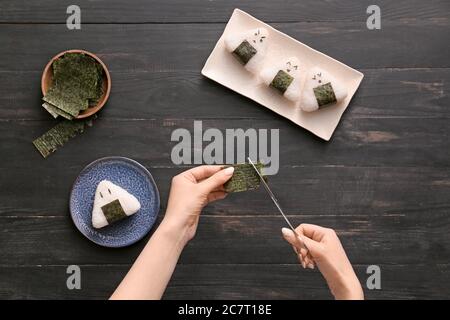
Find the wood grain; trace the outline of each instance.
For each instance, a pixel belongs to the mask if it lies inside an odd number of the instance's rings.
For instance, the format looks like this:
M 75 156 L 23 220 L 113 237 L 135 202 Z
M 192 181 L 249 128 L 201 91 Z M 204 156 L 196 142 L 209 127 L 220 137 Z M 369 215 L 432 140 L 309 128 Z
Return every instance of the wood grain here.
M 79 32 L 70 31 L 62 25 L 47 24 L 39 25 L 21 24 L 15 25 L 7 24 L 2 26 L 0 33 L 3 44 L 0 48 L 0 70 L 17 71 L 42 71 L 49 59 L 59 52 L 69 49 L 83 49 L 97 54 L 107 65 L 111 73 L 114 92 L 114 72 L 143 70 L 152 71 L 191 70 L 199 72 L 223 31 L 225 24 L 190 24 L 181 26 L 176 24 L 87 25 Z M 450 20 L 438 20 L 427 21 L 403 20 L 386 22 L 380 32 L 368 30 L 365 25 L 359 22 L 320 22 L 278 23 L 272 24 L 275 28 L 324 53 L 357 69 L 378 68 L 440 68 L 449 67 L 450 43 L 439 40 L 446 38 L 450 25 Z
M 450 169 L 427 167 L 358 167 L 336 166 L 286 166 L 282 166 L 278 175 L 270 177 L 269 182 L 288 215 L 328 216 L 345 219 L 348 215 L 364 215 L 368 217 L 382 215 L 406 215 L 410 212 L 442 210 L 450 208 L 448 196 L 450 189 Z M 71 186 L 83 165 L 73 159 L 64 172 L 58 171 L 58 179 L 54 179 L 55 172 L 62 165 L 55 167 L 51 165 L 38 167 L 39 173 L 35 173 L 36 168 L 2 168 L 0 172 L 4 180 L 10 182 L 0 189 L 0 217 L 47 217 L 51 216 L 66 217 L 68 213 L 69 194 Z M 275 209 L 263 190 L 247 193 L 232 194 L 224 201 L 213 203 L 204 210 L 204 215 L 215 215 L 252 216 L 256 217 L 276 214 Z M 151 162 L 139 159 L 151 172 L 159 188 L 161 199 L 161 216 L 164 212 L 171 178 L 186 168 L 157 166 L 151 168 Z M 24 183 L 30 176 L 35 178 L 28 183 Z M 69 164 L 63 159 L 63 164 Z M 18 192 L 24 196 L 18 197 Z
M 382 272 L 382 290 L 365 292 L 368 299 L 441 299 L 450 297 L 449 279 L 450 239 L 448 235 L 450 220 L 450 170 L 449 127 L 450 46 L 447 40 L 450 27 L 448 0 L 420 0 L 377 1 L 382 11 L 382 30 L 370 32 L 366 27 L 366 8 L 372 1 L 332 0 L 328 1 L 286 0 L 280 5 L 268 0 L 229 1 L 81 0 L 76 3 L 82 8 L 82 31 L 68 31 L 65 24 L 68 1 L 46 0 L 35 2 L 20 0 L 2 0 L 0 4 L 0 241 L 0 299 L 106 299 L 123 277 L 149 237 L 129 248 L 111 250 L 92 244 L 78 232 L 70 219 L 68 201 L 71 185 L 82 168 L 97 158 L 113 155 L 127 156 L 137 160 L 150 169 L 160 189 L 162 205 L 159 221 L 164 213 L 171 177 L 192 165 L 175 166 L 171 160 L 171 133 L 178 128 L 192 129 L 194 119 L 202 120 L 204 128 L 280 129 L 280 172 L 270 179 L 270 184 L 294 224 L 306 222 L 332 227 L 336 229 L 363 285 L 368 264 L 380 265 Z M 235 7 L 245 10 L 291 36 L 363 72 L 366 76 L 330 142 L 326 143 L 266 109 L 201 76 L 200 71 Z M 262 189 L 251 193 L 232 194 L 226 200 L 212 204 L 204 210 L 196 237 L 184 251 L 164 297 L 168 299 L 330 299 L 330 294 L 319 272 L 300 270 L 290 247 L 282 239 L 280 229 L 285 224 Z M 81 48 L 98 54 L 112 73 L 112 95 L 94 127 L 44 161 L 30 142 L 55 124 L 40 106 L 41 93 L 39 87 L 42 69 L 53 55 L 69 48 Z M 66 287 L 66 268 L 71 263 L 82 267 L 82 291 L 69 291 Z
M 316 271 L 304 270 L 295 264 L 274 265 L 270 264 L 255 264 L 197 265 L 178 265 L 163 299 L 209 299 L 251 299 L 255 300 L 278 299 L 328 299 L 332 298 L 321 275 Z M 63 266 L 8 266 L 0 268 L 0 278 L 4 279 L 0 288 L 0 298 L 5 299 L 82 299 L 105 299 L 109 297 L 128 270 L 129 265 L 107 265 L 101 266 L 81 265 L 81 290 L 68 290 L 66 286 L 66 265 Z M 446 285 L 449 281 L 449 264 L 428 265 L 380 265 L 382 276 L 382 290 L 365 290 L 365 299 L 442 299 L 442 294 L 448 290 Z M 367 265 L 355 265 L 355 270 L 360 280 L 365 283 Z M 47 284 L 53 284 L 50 291 Z
M 448 263 L 450 241 L 447 232 L 450 222 L 447 208 L 419 209 L 395 214 L 384 214 L 368 216 L 364 214 L 337 216 L 332 213 L 320 215 L 296 215 L 291 217 L 294 224 L 306 222 L 335 228 L 353 264 L 443 264 Z M 77 232 L 69 216 L 63 217 L 16 217 L 0 218 L 2 229 L 0 240 L 5 244 L 0 254 L 1 261 L 5 261 L 9 265 L 94 264 L 129 264 L 135 259 L 145 243 L 145 240 L 129 248 L 113 250 L 94 245 Z M 235 216 L 228 212 L 221 215 L 207 215 L 202 216 L 196 237 L 183 252 L 179 261 L 183 264 L 230 264 L 273 264 L 296 263 L 296 258 L 291 248 L 282 238 L 280 229 L 286 225 L 274 208 L 271 215 L 260 216 L 248 215 Z
M 202 120 L 203 129 L 216 128 L 224 132 L 228 128 L 280 129 L 280 145 L 279 153 L 281 166 L 289 165 L 304 166 L 348 166 L 407 167 L 416 166 L 448 168 L 450 152 L 448 148 L 448 119 L 428 119 L 412 118 L 407 120 L 400 118 L 359 119 L 354 121 L 342 121 L 330 143 L 326 143 L 280 117 L 275 117 L 267 120 L 240 119 L 223 121 L 219 119 Z M 55 121 L 1 121 L 0 138 L 4 155 L 0 168 L 7 168 L 11 170 L 24 170 L 31 160 L 36 169 L 53 168 L 58 171 L 74 165 L 79 169 L 95 159 L 106 155 L 119 154 L 143 161 L 150 166 L 173 166 L 171 159 L 172 149 L 179 141 L 171 141 L 171 133 L 178 128 L 184 128 L 193 133 L 193 119 L 183 120 L 176 119 L 158 120 L 109 120 L 99 118 L 93 128 L 68 143 L 47 160 L 43 161 L 30 142 L 54 125 Z
M 272 119 L 275 114 L 252 101 L 237 94 L 203 77 L 198 70 L 183 70 L 174 68 L 174 71 L 149 71 L 145 70 L 127 71 L 117 71 L 113 73 L 113 91 L 107 104 L 102 112 L 102 119 L 169 119 L 173 118 L 186 119 L 232 118 Z M 411 118 L 448 118 L 450 114 L 450 68 L 437 68 L 435 69 L 362 69 L 365 77 L 344 116 L 344 121 L 356 121 L 360 118 L 378 118 L 382 117 Z M 0 87 L 4 93 L 0 97 L 0 119 L 48 120 L 49 116 L 41 107 L 41 94 L 39 86 L 41 71 L 5 71 L 0 73 Z
M 346 21 L 351 20 L 365 22 L 368 16 L 365 9 L 374 2 L 367 0 L 352 1 L 348 0 L 317 1 L 309 0 L 285 0 L 280 4 L 267 0 L 248 0 L 244 1 L 232 0 L 209 1 L 195 0 L 185 1 L 175 0 L 152 0 L 151 5 L 145 0 L 129 0 L 125 2 L 120 1 L 98 0 L 94 1 L 84 0 L 78 0 L 77 4 L 81 9 L 83 23 L 161 23 L 226 22 L 235 7 L 245 10 L 259 18 L 268 21 Z M 65 0 L 46 0 L 36 3 L 23 0 L 3 0 L 0 5 L 0 22 L 45 23 L 65 23 L 67 18 L 66 9 L 72 2 Z M 381 0 L 376 3 L 382 9 L 382 18 L 387 20 L 410 19 L 425 19 L 448 18 L 449 3 L 444 0 L 421 1 L 417 0 L 398 0 L 394 2 L 386 0 Z

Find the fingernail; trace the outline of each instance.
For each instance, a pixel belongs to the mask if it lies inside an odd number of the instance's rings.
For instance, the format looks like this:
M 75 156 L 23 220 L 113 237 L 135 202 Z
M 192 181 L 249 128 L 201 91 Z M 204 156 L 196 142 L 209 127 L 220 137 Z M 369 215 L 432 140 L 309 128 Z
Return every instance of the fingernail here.
M 227 175 L 233 175 L 234 171 L 234 167 L 229 167 L 225 169 L 224 168 L 224 173 Z
M 309 270 L 310 269 L 314 269 L 314 265 L 311 263 L 309 264 L 308 265 Z
M 286 237 L 290 237 L 291 235 L 291 230 L 287 228 L 284 228 L 283 226 L 282 230 L 282 234 Z

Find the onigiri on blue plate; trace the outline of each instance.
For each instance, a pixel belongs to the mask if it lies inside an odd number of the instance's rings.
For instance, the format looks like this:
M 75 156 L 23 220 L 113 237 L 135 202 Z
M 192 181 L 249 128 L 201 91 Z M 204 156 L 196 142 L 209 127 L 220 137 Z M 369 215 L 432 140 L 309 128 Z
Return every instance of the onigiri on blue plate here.
M 99 245 L 107 247 L 123 247 L 128 246 L 140 240 L 150 231 L 156 220 L 160 207 L 160 201 L 159 192 L 151 174 L 144 166 L 133 160 L 122 157 L 107 157 L 96 160 L 85 167 L 81 172 L 74 183 L 70 197 L 70 211 L 74 223 L 80 232 L 90 240 Z M 98 184 L 105 180 L 109 181 L 125 190 L 129 193 L 136 197 L 140 204 L 140 209 L 136 213 L 132 215 L 105 227 L 98 229 L 94 228 L 92 222 L 92 214 L 95 195 Z

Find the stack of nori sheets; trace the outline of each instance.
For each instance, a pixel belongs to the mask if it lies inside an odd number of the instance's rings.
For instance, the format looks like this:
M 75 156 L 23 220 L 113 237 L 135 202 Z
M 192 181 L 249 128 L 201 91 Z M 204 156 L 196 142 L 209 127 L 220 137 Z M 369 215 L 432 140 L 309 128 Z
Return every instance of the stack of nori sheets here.
M 103 70 L 101 65 L 91 57 L 81 53 L 66 53 L 60 58 L 54 61 L 52 65 L 53 73 L 53 84 L 48 90 L 43 98 L 44 102 L 43 107 L 55 118 L 59 116 L 71 120 L 79 115 L 80 111 L 86 110 L 91 105 L 95 105 L 98 101 L 102 94 L 102 82 Z
M 44 158 L 56 151 L 58 147 L 63 146 L 66 142 L 80 133 L 82 133 L 87 126 L 91 126 L 93 121 L 96 117 L 95 115 L 82 120 L 75 119 L 81 111 L 85 110 L 90 106 L 97 104 L 103 93 L 102 83 L 103 75 L 103 68 L 96 60 L 82 53 L 66 53 L 60 58 L 54 61 L 52 65 L 53 73 L 53 84 L 48 90 L 43 98 L 44 102 L 42 106 L 55 118 L 60 117 L 64 118 L 62 121 L 38 138 L 32 142 Z

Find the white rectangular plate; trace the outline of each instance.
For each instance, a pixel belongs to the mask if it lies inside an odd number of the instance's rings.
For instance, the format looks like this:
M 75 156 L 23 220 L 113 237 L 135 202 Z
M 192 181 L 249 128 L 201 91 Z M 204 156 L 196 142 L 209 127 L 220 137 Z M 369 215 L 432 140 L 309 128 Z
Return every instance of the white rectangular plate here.
M 363 78 L 362 73 L 298 41 L 240 10 L 235 9 L 223 33 L 202 69 L 202 74 L 207 77 L 238 93 L 255 101 L 306 129 L 323 139 L 329 141 L 341 117 Z M 224 43 L 224 38 L 229 35 L 244 32 L 248 30 L 263 27 L 268 30 L 270 42 L 264 64 L 295 56 L 303 62 L 307 69 L 316 66 L 329 72 L 339 81 L 347 87 L 348 93 L 347 97 L 339 103 L 313 112 L 304 112 L 299 107 L 260 82 L 257 77 L 246 71 L 243 67 L 226 49 Z

